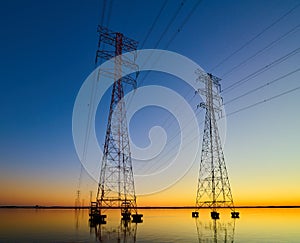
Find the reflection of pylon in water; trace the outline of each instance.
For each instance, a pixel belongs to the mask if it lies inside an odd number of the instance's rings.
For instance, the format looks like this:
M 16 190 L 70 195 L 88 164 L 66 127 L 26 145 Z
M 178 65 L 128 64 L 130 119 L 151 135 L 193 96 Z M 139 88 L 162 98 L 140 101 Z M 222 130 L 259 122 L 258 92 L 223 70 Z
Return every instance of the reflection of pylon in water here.
M 200 222 L 199 218 L 196 218 L 196 225 L 199 243 L 204 242 L 210 242 L 219 243 L 223 242 L 225 243 L 229 242 L 232 243 L 234 242 L 235 224 L 235 218 L 231 219 L 231 221 L 227 222 L 220 222 L 215 219 L 207 223 L 204 223 Z
M 96 237 L 99 241 L 100 242 L 107 243 L 114 242 L 118 242 L 135 243 L 136 241 L 137 227 L 137 223 L 132 223 L 129 221 L 125 220 L 121 220 L 120 225 L 116 225 L 115 227 L 110 227 L 102 224 L 96 225 L 95 226 L 95 233 Z
M 203 89 L 199 89 L 198 92 L 206 97 L 206 102 L 199 105 L 199 107 L 206 109 L 203 140 L 199 174 L 196 201 L 196 211 L 192 213 L 192 217 L 198 217 L 198 210 L 203 207 L 208 207 L 212 209 L 211 216 L 214 219 L 219 219 L 219 214 L 216 209 L 222 207 L 228 207 L 232 209 L 232 218 L 238 218 L 240 213 L 235 212 L 232 194 L 222 148 L 216 118 L 216 113 L 221 111 L 222 100 L 219 94 L 220 90 L 220 79 L 210 74 L 203 73 L 199 73 L 199 80 L 204 82 L 205 88 Z
M 131 156 L 126 115 L 123 84 L 126 83 L 136 87 L 136 74 L 128 75 L 122 78 L 122 67 L 133 69 L 136 72 L 138 68 L 134 62 L 136 57 L 135 53 L 137 46 L 137 42 L 124 36 L 122 33 L 114 32 L 103 27 L 99 26 L 98 30 L 100 35 L 96 59 L 97 65 L 101 59 L 108 60 L 114 57 L 114 66 L 113 70 L 104 70 L 100 68 L 99 75 L 104 75 L 109 78 L 112 78 L 114 82 L 113 84 L 109 114 L 105 140 L 100 177 L 96 201 L 91 204 L 91 215 L 93 220 L 97 219 L 101 223 L 105 223 L 105 216 L 102 211 L 106 208 L 116 207 L 121 208 L 121 213 L 124 220 L 129 220 L 131 216 L 135 222 L 141 222 L 142 215 L 137 213 L 137 208 L 134 181 Z M 123 51 L 128 52 L 132 52 L 132 61 L 128 57 L 122 59 L 122 55 Z
M 74 211 L 75 215 L 74 214 L 75 218 L 75 227 L 76 231 L 78 231 L 81 223 L 84 218 L 84 214 L 85 214 L 84 210 L 76 210 Z

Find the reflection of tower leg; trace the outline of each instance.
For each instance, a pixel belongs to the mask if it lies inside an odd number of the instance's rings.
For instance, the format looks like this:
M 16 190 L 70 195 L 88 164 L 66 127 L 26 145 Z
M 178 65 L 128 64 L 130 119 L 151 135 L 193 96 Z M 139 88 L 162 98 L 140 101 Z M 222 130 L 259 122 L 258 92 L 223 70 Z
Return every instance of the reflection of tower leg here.
M 102 241 L 103 243 L 102 236 L 102 226 L 101 224 L 98 225 L 98 229 L 96 225 L 95 230 L 96 235 L 101 243 Z
M 217 224 L 216 219 L 213 219 L 213 239 L 215 243 L 219 242 L 218 241 L 218 237 L 217 232 L 218 234 L 217 229 Z
M 236 218 L 233 218 L 231 224 L 232 222 L 231 227 L 231 231 L 228 231 L 232 233 L 231 234 L 230 236 L 232 236 L 228 239 L 231 241 L 228 241 L 233 243 L 234 242 L 235 230 Z
M 231 190 L 223 152 L 217 124 L 216 113 L 222 111 L 220 110 L 221 104 L 221 98 L 219 94 L 220 90 L 220 85 L 219 83 L 220 79 L 210 74 L 205 74 L 201 73 L 199 77 L 200 81 L 204 82 L 206 88 L 197 91 L 206 97 L 206 102 L 199 105 L 199 107 L 206 109 L 202 148 L 196 200 L 196 211 L 192 213 L 192 217 L 198 217 L 198 210 L 203 207 L 208 207 L 212 209 L 211 216 L 212 219 L 219 219 L 219 214 L 216 210 L 221 207 L 229 207 L 232 211 L 232 217 L 237 218 L 240 213 L 235 212 Z
M 202 235 L 202 227 L 201 223 L 197 217 L 195 220 L 197 231 L 198 238 L 198 242 L 201 243 L 202 241 L 203 236 Z
M 229 222 L 225 222 L 223 223 L 215 219 L 207 223 L 201 222 L 199 218 L 195 219 L 198 237 L 198 242 L 213 242 L 217 243 L 218 242 L 228 242 L 233 243 L 234 241 L 235 223 L 235 219 L 233 219 Z
M 136 242 L 137 224 L 138 223 L 131 223 L 130 221 L 122 220 L 121 223 L 121 233 L 123 237 L 119 240 L 123 240 L 120 242 Z
M 96 239 L 100 242 L 107 243 L 114 242 L 118 242 L 135 243 L 136 241 L 137 227 L 138 223 L 132 223 L 131 221 L 121 220 L 120 223 L 110 227 L 103 225 L 100 224 L 95 227 Z
M 75 210 L 75 227 L 77 231 L 79 227 L 79 211 Z

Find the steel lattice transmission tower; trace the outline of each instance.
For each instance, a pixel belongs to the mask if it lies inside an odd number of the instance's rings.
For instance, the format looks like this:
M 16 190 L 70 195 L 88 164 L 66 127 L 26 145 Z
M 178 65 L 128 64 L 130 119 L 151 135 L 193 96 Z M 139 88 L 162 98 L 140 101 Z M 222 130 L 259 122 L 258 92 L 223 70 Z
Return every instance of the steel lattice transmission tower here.
M 122 77 L 122 67 L 131 68 L 135 71 L 138 71 L 138 66 L 134 63 L 136 58 L 136 51 L 138 43 L 131 39 L 126 37 L 121 33 L 112 31 L 104 27 L 98 26 L 99 38 L 98 48 L 96 56 L 96 64 L 103 60 L 108 60 L 115 57 L 113 70 L 100 70 L 98 75 L 105 75 L 114 80 L 112 90 L 110 106 L 103 155 L 100 176 L 96 201 L 91 206 L 91 217 L 97 220 L 101 223 L 105 223 L 106 215 L 103 215 L 103 209 L 107 208 L 116 207 L 121 208 L 122 219 L 129 221 L 132 213 L 133 221 L 137 222 L 141 222 L 142 215 L 137 213 L 137 208 L 134 181 L 128 131 L 124 98 L 124 89 L 123 84 L 126 83 L 136 87 L 136 83 L 137 73 Z M 132 52 L 132 60 L 122 58 L 122 52 Z
M 198 217 L 198 210 L 204 207 L 208 207 L 212 209 L 211 216 L 214 219 L 219 219 L 219 214 L 216 209 L 223 207 L 229 207 L 232 211 L 232 217 L 235 218 L 239 217 L 239 213 L 235 211 L 232 194 L 227 171 L 218 128 L 216 116 L 221 113 L 222 100 L 219 94 L 220 92 L 220 79 L 210 74 L 208 74 L 198 71 L 199 76 L 198 80 L 204 83 L 204 89 L 199 89 L 198 92 L 206 97 L 206 102 L 198 104 L 200 108 L 204 108 L 206 112 L 205 117 L 204 130 L 202 146 L 202 150 L 199 173 L 196 201 L 196 211 L 192 213 L 192 217 Z

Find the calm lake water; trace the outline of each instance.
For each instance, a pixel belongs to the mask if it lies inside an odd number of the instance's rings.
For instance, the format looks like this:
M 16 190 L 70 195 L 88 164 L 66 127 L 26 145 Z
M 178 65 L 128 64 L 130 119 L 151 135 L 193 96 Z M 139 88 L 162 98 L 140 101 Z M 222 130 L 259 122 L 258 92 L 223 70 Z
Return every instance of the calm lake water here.
M 200 218 L 196 219 L 191 217 L 192 210 L 185 209 L 169 210 L 139 210 L 139 213 L 145 214 L 143 218 L 144 222 L 139 224 L 130 223 L 126 226 L 120 221 L 120 210 L 111 210 L 107 212 L 107 224 L 96 228 L 90 228 L 88 220 L 88 210 L 54 209 L 0 209 L 0 242 L 300 242 L 300 209 L 239 209 L 240 215 L 240 219 L 234 220 L 230 218 L 230 211 L 226 210 L 220 211 L 220 219 L 216 221 L 210 219 L 210 210 L 200 210 Z

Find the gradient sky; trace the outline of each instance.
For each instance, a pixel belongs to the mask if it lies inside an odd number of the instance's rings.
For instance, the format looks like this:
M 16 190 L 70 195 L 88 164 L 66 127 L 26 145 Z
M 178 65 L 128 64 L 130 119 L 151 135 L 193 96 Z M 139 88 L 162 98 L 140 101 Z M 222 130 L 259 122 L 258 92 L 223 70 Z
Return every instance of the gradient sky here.
M 96 31 L 102 12 L 102 0 L 84 1 L 26 1 L 14 0 L 0 2 L 1 45 L 0 72 L 1 77 L 0 104 L 1 117 L 0 128 L 0 205 L 14 204 L 19 205 L 73 205 L 79 180 L 83 198 L 87 204 L 90 191 L 96 192 L 97 185 L 84 170 L 80 177 L 81 165 L 74 147 L 72 135 L 72 112 L 77 93 L 85 79 L 93 70 L 98 38 Z M 182 1 L 169 1 L 153 29 L 143 48 L 157 48 L 175 51 L 197 62 L 204 70 L 222 78 L 222 85 L 224 89 L 300 47 L 300 6 L 278 20 L 300 2 L 296 0 L 255 0 L 233 1 L 203 0 L 189 18 L 185 21 L 197 1 L 185 1 L 180 11 L 163 36 L 162 35 Z M 239 205 L 261 205 L 300 204 L 300 156 L 299 152 L 300 118 L 299 108 L 300 100 L 300 89 L 243 111 L 228 116 L 224 151 L 235 203 Z M 164 1 L 128 1 L 114 0 L 109 18 L 109 9 L 105 13 L 104 24 L 113 30 L 118 31 L 142 43 Z M 138 205 L 193 205 L 195 200 L 199 165 L 196 161 L 188 172 L 181 180 L 162 192 L 138 198 Z M 164 126 L 169 138 L 178 132 L 178 125 L 169 113 L 156 108 L 148 108 L 137 113 L 130 125 L 133 141 L 142 148 L 149 144 L 148 133 L 152 125 Z M 300 54 L 298 52 L 234 89 L 222 94 L 225 102 L 300 68 Z M 225 107 L 227 114 L 298 87 L 300 75 L 298 71 L 251 94 L 229 103 Z M 141 74 L 142 85 L 161 84 L 178 92 L 195 108 L 201 100 L 193 97 L 193 90 L 170 76 L 151 72 L 144 81 L 145 73 Z M 107 117 L 107 104 L 109 100 L 108 94 L 98 107 L 96 128 L 99 144 L 103 143 Z M 180 140 L 178 136 L 167 145 L 171 148 Z M 204 120 L 204 112 L 199 112 L 199 121 Z M 245 64 L 230 71 L 245 60 L 249 60 Z

